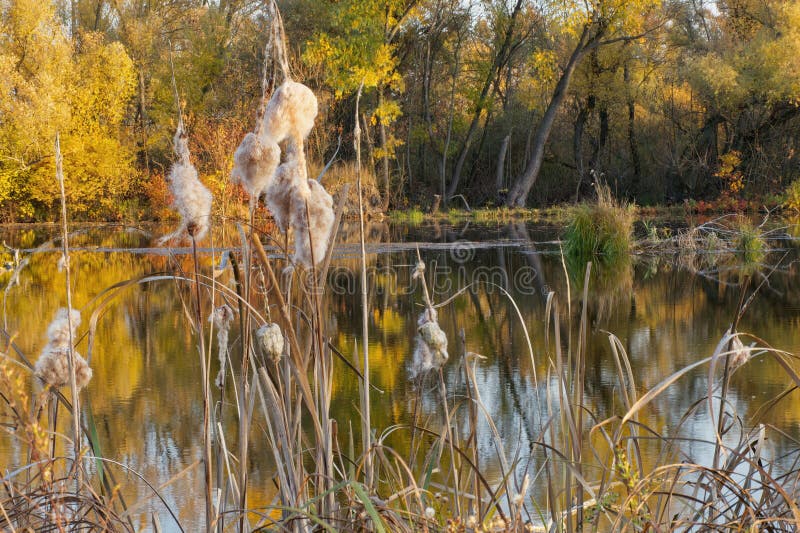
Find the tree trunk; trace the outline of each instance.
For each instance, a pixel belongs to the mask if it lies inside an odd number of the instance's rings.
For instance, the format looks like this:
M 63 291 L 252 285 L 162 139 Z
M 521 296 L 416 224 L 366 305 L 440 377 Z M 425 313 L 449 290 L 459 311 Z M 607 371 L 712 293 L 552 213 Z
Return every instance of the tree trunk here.
M 450 95 L 447 132 L 442 154 L 440 167 L 441 193 L 446 205 L 446 175 L 447 157 L 451 140 L 455 110 L 455 99 L 456 85 L 460 68 L 459 63 L 461 46 L 462 40 L 460 32 L 455 51 L 455 58 Z
M 626 87 L 627 96 L 628 118 L 628 140 L 631 162 L 633 169 L 633 175 L 631 185 L 631 192 L 634 197 L 638 193 L 641 179 L 641 164 L 635 132 L 635 101 L 630 86 L 630 73 L 628 64 L 625 62 L 623 74 Z
M 498 156 L 496 171 L 496 187 L 497 191 L 503 190 L 505 183 L 504 184 L 505 173 L 505 160 L 511 136 L 509 133 L 503 140 L 501 146 Z
M 433 58 L 431 54 L 431 47 L 429 41 L 426 47 L 426 53 L 423 74 L 423 113 L 425 120 L 428 137 L 428 143 L 422 143 L 422 147 L 430 146 L 436 156 L 437 168 L 441 183 L 444 184 L 444 180 L 446 156 L 442 157 L 443 154 L 438 154 L 436 147 L 436 136 L 434 128 L 433 114 L 431 108 L 431 89 L 432 67 Z M 427 149 L 423 154 L 423 162 L 427 162 Z M 442 194 L 444 191 L 444 185 L 442 185 Z
M 541 121 L 538 125 L 535 133 L 531 155 L 523 172 L 515 181 L 504 204 L 510 207 L 524 207 L 529 193 L 536 181 L 544 158 L 544 150 L 555 120 L 556 115 L 566 97 L 572 75 L 580 61 L 588 50 L 585 40 L 588 29 L 585 29 L 576 48 L 573 52 L 557 84 L 550 102 Z
M 597 172 L 600 165 L 600 160 L 601 154 L 607 142 L 609 130 L 609 117 L 607 109 L 608 108 L 602 107 L 599 110 L 599 133 L 597 139 L 592 138 L 592 154 L 589 163 L 589 168 Z
M 578 174 L 578 180 L 575 192 L 574 202 L 577 203 L 579 199 L 579 194 L 582 183 L 585 176 L 585 169 L 583 161 L 583 136 L 585 125 L 589 115 L 590 109 L 594 105 L 591 96 L 586 105 L 581 107 L 575 121 L 573 137 L 573 155 Z

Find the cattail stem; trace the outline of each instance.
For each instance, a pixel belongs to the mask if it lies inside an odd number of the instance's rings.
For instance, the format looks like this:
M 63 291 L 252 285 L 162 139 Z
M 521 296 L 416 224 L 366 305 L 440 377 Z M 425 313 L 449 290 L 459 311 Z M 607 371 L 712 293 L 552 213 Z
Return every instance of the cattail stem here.
M 243 511 L 246 507 L 248 473 L 247 469 L 248 459 L 248 448 L 250 421 L 249 422 L 248 399 L 250 395 L 249 372 L 249 358 L 251 342 L 250 335 L 250 318 L 249 307 L 245 307 L 242 311 L 240 318 L 242 325 L 242 358 L 239 410 L 239 436 L 240 472 L 239 487 L 240 491 L 239 508 Z M 252 244 L 246 246 L 245 277 L 245 301 L 250 302 L 252 279 Z M 256 239 L 254 228 L 255 211 L 258 204 L 258 198 L 256 195 L 255 202 L 251 201 L 250 212 L 249 242 L 251 243 Z M 240 533 L 244 531 L 246 513 L 242 511 L 239 518 L 238 529 Z
M 203 398 L 203 436 L 204 442 L 203 453 L 205 492 L 206 531 L 211 532 L 216 519 L 214 515 L 212 486 L 213 482 L 212 459 L 212 443 L 210 429 L 210 402 L 209 370 L 205 353 L 205 344 L 202 329 L 202 318 L 199 264 L 197 252 L 197 245 L 195 237 L 191 234 L 192 242 L 192 250 L 194 267 L 195 305 L 195 314 L 198 337 Z
M 80 401 L 75 370 L 75 361 L 72 319 L 71 269 L 70 264 L 67 214 L 65 188 L 63 170 L 63 161 L 60 146 L 60 136 L 57 132 L 55 142 L 55 153 L 56 175 L 59 184 L 61 204 L 62 240 L 62 249 L 65 260 L 64 268 L 66 287 L 67 313 L 69 341 L 68 350 L 69 382 L 72 399 L 72 415 L 73 445 L 75 464 L 76 490 L 79 490 L 81 483 L 81 470 L 78 466 L 81 442 Z
M 371 453 L 371 437 L 370 398 L 369 394 L 370 384 L 369 350 L 368 345 L 368 304 L 364 220 L 363 194 L 361 176 L 360 138 L 361 132 L 358 116 L 359 103 L 364 84 L 363 80 L 356 95 L 354 139 L 354 146 L 356 154 L 356 175 L 359 204 L 359 223 L 361 274 L 362 335 L 363 364 L 361 369 L 364 379 L 361 389 L 362 433 L 362 445 L 365 456 L 364 463 L 366 486 L 371 490 L 373 479 L 373 471 Z

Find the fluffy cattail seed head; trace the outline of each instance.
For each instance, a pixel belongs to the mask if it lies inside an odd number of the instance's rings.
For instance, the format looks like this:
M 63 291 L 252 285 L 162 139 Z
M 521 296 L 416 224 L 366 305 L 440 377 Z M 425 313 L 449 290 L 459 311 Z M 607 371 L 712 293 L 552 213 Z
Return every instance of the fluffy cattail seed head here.
M 411 371 L 411 377 L 413 378 L 430 370 L 441 368 L 448 359 L 448 341 L 446 336 L 437 321 L 438 317 L 434 308 L 427 308 L 418 319 L 418 329 L 415 341 Z
M 231 181 L 241 183 L 250 196 L 253 207 L 260 196 L 265 192 L 272 181 L 280 160 L 280 149 L 277 143 L 261 138 L 254 133 L 248 133 L 244 138 L 234 154 L 234 164 L 231 174 Z
M 181 225 L 175 232 L 160 239 L 158 244 L 162 244 L 173 238 L 179 237 L 185 232 L 197 241 L 202 240 L 209 228 L 212 202 L 213 198 L 210 192 L 199 179 L 197 171 L 190 161 L 190 156 L 188 146 L 188 138 L 183 130 L 183 126 L 179 125 L 174 140 L 174 147 L 178 160 L 173 164 L 167 177 L 168 184 L 173 197 L 173 203 L 182 220 Z
M 66 308 L 62 308 L 57 311 L 54 319 L 49 325 L 47 331 L 48 344 L 44 348 L 34 367 L 34 375 L 47 385 L 57 389 L 70 383 L 69 365 L 70 349 L 70 337 L 74 340 L 76 330 L 81 321 L 80 312 L 74 309 L 68 312 Z M 92 371 L 87 363 L 76 350 L 72 349 L 72 353 L 76 380 L 78 390 L 84 388 L 92 378 Z
M 290 142 L 287 146 L 286 161 L 279 166 L 273 179 L 266 189 L 266 204 L 281 233 L 286 233 L 290 226 L 292 215 L 292 205 L 297 189 L 307 190 L 308 184 L 306 163 L 302 143 L 298 145 Z
M 284 338 L 280 327 L 275 323 L 267 323 L 259 328 L 255 334 L 256 339 L 263 352 L 266 357 L 275 362 L 279 360 L 283 353 L 284 347 Z
M 318 113 L 318 104 L 316 96 L 307 86 L 288 79 L 275 90 L 265 110 L 262 121 L 259 127 L 259 132 L 263 139 L 276 143 L 280 143 L 288 139 L 301 142 L 306 139 L 314 125 L 314 121 Z
M 330 237 L 335 220 L 332 197 L 327 192 L 322 185 L 314 180 L 307 180 L 307 189 L 295 188 L 293 192 L 291 224 L 294 232 L 295 244 L 295 262 L 308 266 L 319 264 L 324 259 L 329 245 Z
M 228 331 L 234 318 L 234 312 L 232 308 L 226 304 L 216 307 L 210 315 L 209 319 L 219 331 Z
M 234 318 L 234 310 L 229 306 L 224 304 L 215 308 L 210 315 L 209 320 L 217 330 L 218 352 L 218 357 L 220 364 L 220 368 L 214 384 L 221 389 L 224 383 L 226 367 L 229 336 L 229 331 Z
M 52 322 L 48 325 L 47 332 L 47 338 L 50 344 L 55 346 L 68 347 L 71 339 L 74 341 L 77 329 L 81 322 L 81 316 L 80 311 L 73 309 L 69 311 L 65 308 L 59 308 Z

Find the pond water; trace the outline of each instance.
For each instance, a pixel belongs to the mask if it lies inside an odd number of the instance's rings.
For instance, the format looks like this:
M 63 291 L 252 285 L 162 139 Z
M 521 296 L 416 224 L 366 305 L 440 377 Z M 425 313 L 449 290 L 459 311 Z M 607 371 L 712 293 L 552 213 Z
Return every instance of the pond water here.
M 529 445 L 541 428 L 546 399 L 555 387 L 545 347 L 546 298 L 552 290 L 558 298 L 563 337 L 574 336 L 581 310 L 581 272 L 562 262 L 556 241 L 561 230 L 554 225 L 529 223 L 408 226 L 382 223 L 370 225 L 368 235 L 369 320 L 372 391 L 372 423 L 378 433 L 396 424 L 410 425 L 416 409 L 418 425 L 441 426 L 441 400 L 435 380 L 415 379 L 412 354 L 423 294 L 412 276 L 418 246 L 435 302 L 443 302 L 466 286 L 472 287 L 439 309 L 439 320 L 449 339 L 450 359 L 442 372 L 450 397 L 464 396 L 461 331 L 468 351 L 485 356 L 477 362 L 476 376 L 483 403 L 502 438 L 507 458 L 522 457 L 514 464 L 518 474 L 538 471 L 542 458 Z M 197 351 L 184 308 L 185 291 L 171 280 L 122 288 L 101 315 L 91 362 L 95 375 L 84 394 L 85 416 L 92 415 L 104 456 L 120 462 L 159 487 L 187 531 L 197 530 L 203 515 L 202 430 L 202 404 Z M 589 321 L 584 405 L 599 421 L 622 410 L 619 382 L 608 339 L 609 332 L 617 335 L 630 357 L 635 384 L 640 394 L 687 365 L 711 355 L 733 318 L 741 293 L 742 270 L 735 264 L 702 266 L 667 255 L 634 257 L 611 269 L 596 269 L 589 290 Z M 74 306 L 83 310 L 82 334 L 105 289 L 121 281 L 159 272 L 192 271 L 191 255 L 187 249 L 168 251 L 151 248 L 152 236 L 134 228 L 88 228 L 71 239 Z M 58 233 L 56 227 L 4 228 L 1 236 L 8 246 L 22 249 L 29 262 L 4 297 L 5 327 L 23 354 L 34 362 L 45 343 L 44 333 L 57 308 L 65 305 L 65 280 L 59 269 L 59 251 L 30 251 Z M 761 274 L 772 272 L 743 316 L 738 330 L 754 334 L 774 348 L 800 354 L 800 270 L 796 241 L 784 240 L 765 259 Z M 327 335 L 342 354 L 351 357 L 361 332 L 360 279 L 356 224 L 345 223 L 332 265 L 323 304 Z M 757 357 L 733 376 L 729 400 L 742 418 L 749 419 L 766 402 L 792 385 L 784 370 L 770 357 Z M 708 368 L 703 367 L 683 377 L 645 411 L 646 423 L 664 432 L 676 426 L 688 408 L 708 391 Z M 332 411 L 345 446 L 345 428 L 352 427 L 358 443 L 358 378 L 343 363 L 336 362 Z M 256 423 L 252 440 L 250 507 L 266 507 L 274 498 L 273 472 L 262 426 Z M 790 438 L 800 438 L 800 394 L 792 392 L 760 420 L 787 433 L 769 441 L 770 453 L 778 457 L 792 446 Z M 166 531 L 178 529 L 161 504 L 135 475 L 116 471 L 128 503 L 138 502 L 135 525 L 147 530 L 150 513 L 157 512 Z M 492 483 L 499 482 L 503 472 L 490 428 L 484 419 L 478 428 L 477 452 L 482 471 Z M 0 466 L 5 473 L 26 462 L 24 447 L 4 433 L 0 437 Z M 689 437 L 714 439 L 706 409 L 699 409 L 682 428 Z M 402 454 L 409 450 L 411 431 L 397 431 L 388 442 Z M 221 409 L 223 423 L 234 441 L 235 424 L 229 398 Z M 209 273 L 220 257 L 206 249 L 199 254 L 203 271 Z M 687 454 L 704 459 L 702 442 L 686 441 Z M 234 246 L 238 239 L 233 227 L 217 240 Z M 460 433 L 470 432 L 464 417 L 453 420 Z M 77 350 L 86 356 L 87 340 L 83 337 Z M 232 283 L 229 271 L 218 278 L 219 283 Z M 11 275 L 8 271 L 0 279 L 5 287 Z M 531 497 L 542 489 L 533 482 Z M 3 261 L 14 262 L 9 252 Z

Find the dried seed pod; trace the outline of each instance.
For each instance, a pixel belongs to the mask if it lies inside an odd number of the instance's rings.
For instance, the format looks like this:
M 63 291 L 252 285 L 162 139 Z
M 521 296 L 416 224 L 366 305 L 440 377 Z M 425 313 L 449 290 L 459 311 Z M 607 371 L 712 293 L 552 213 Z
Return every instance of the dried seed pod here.
M 319 264 L 324 258 L 327 251 L 335 219 L 333 208 L 333 199 L 325 190 L 323 186 L 314 180 L 307 180 L 308 187 L 306 191 L 300 188 L 293 189 L 291 224 L 294 232 L 295 246 L 295 262 L 308 266 Z
M 307 86 L 288 79 L 275 90 L 266 108 L 260 127 L 260 133 L 264 139 L 276 143 L 280 143 L 290 138 L 294 143 L 301 144 L 307 138 L 314 125 L 314 121 L 318 113 L 318 104 L 316 96 Z
M 188 147 L 188 138 L 181 124 L 179 125 L 174 138 L 174 150 L 179 160 L 173 164 L 167 177 L 168 184 L 174 199 L 173 204 L 181 217 L 181 224 L 175 232 L 161 238 L 158 242 L 162 244 L 174 238 L 182 236 L 185 232 L 196 241 L 201 240 L 209 230 L 211 210 L 213 198 L 210 192 L 199 179 L 197 171 L 190 161 L 190 155 Z
M 273 179 L 280 160 L 280 149 L 277 143 L 262 138 L 254 133 L 248 133 L 234 153 L 234 164 L 231 174 L 231 181 L 235 183 L 241 183 L 250 196 L 251 200 L 251 208 L 255 206 L 262 194 L 266 191 Z
M 255 334 L 256 339 L 263 352 L 266 357 L 275 362 L 279 360 L 283 354 L 284 346 L 284 338 L 281 330 L 278 324 L 274 323 L 267 323 L 259 328 Z
M 49 325 L 47 331 L 48 344 L 44 348 L 34 367 L 34 375 L 44 383 L 57 389 L 70 383 L 69 365 L 70 341 L 70 332 L 74 340 L 77 328 L 81 321 L 80 312 L 74 309 L 68 312 L 66 308 L 62 308 L 57 311 L 55 318 Z M 85 387 L 92 378 L 92 370 L 86 362 L 74 348 L 72 352 L 75 369 L 76 384 L 79 390 Z

